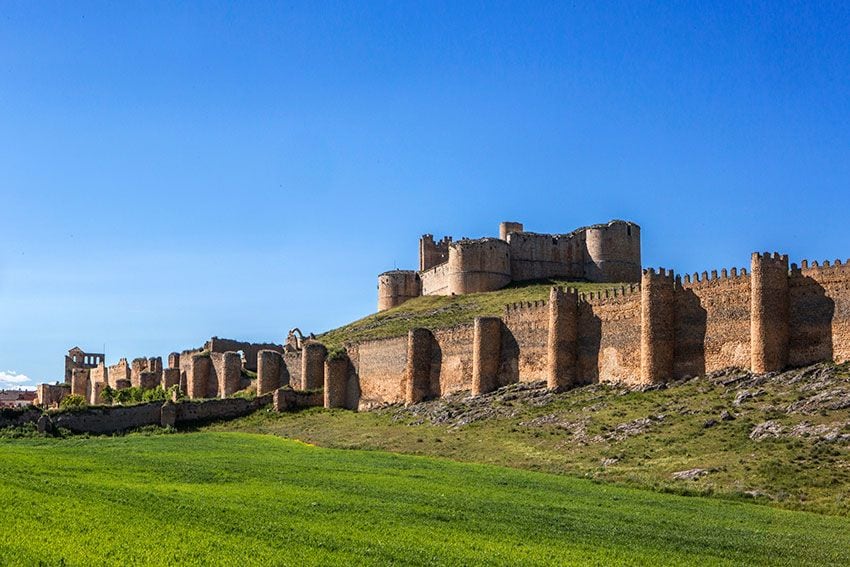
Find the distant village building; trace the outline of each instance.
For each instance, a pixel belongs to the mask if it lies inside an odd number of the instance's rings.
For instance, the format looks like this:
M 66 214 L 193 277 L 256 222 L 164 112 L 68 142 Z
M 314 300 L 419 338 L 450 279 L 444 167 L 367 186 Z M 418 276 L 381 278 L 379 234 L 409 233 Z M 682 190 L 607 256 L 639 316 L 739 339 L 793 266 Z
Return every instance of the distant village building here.
M 16 390 L 0 390 L 0 408 L 15 408 L 28 406 L 34 404 L 36 397 L 36 391 Z

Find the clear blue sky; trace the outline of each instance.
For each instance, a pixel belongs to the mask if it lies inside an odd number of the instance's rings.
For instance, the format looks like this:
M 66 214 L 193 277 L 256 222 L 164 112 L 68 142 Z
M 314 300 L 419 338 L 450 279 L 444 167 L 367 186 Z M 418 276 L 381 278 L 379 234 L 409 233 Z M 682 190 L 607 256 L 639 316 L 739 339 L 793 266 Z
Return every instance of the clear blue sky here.
M 292 326 L 318 332 L 365 315 L 376 308 L 376 274 L 389 268 L 416 268 L 418 235 L 495 236 L 499 220 L 521 220 L 530 231 L 559 232 L 617 217 L 642 224 L 644 263 L 689 272 L 746 265 L 753 250 L 780 250 L 796 260 L 850 257 L 850 4 L 843 2 L 758 3 L 458 2 L 246 3 L 0 2 L 0 386 L 61 380 L 63 351 L 75 345 L 117 357 L 154 356 L 199 345 L 210 336 L 281 342 Z

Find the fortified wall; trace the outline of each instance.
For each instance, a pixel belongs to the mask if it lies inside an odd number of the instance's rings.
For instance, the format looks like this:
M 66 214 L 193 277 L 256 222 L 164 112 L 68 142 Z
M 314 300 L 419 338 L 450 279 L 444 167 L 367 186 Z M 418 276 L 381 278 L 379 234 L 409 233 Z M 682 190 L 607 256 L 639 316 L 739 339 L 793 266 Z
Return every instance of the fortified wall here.
M 389 309 L 421 295 L 454 295 L 498 290 L 512 282 L 551 278 L 597 282 L 639 282 L 641 271 L 640 226 L 631 222 L 615 220 L 607 223 L 584 227 L 565 234 L 539 234 L 525 231 L 521 222 L 501 222 L 499 238 L 463 239 L 454 242 L 450 236 L 435 242 L 431 234 L 422 235 L 419 245 L 419 271 L 395 270 L 378 275 L 378 311 Z
M 755 253 L 748 268 L 734 268 L 682 276 L 665 269 L 643 269 L 640 282 L 586 295 L 554 287 L 548 300 L 508 305 L 501 317 L 486 317 L 448 329 L 414 329 L 406 336 L 347 345 L 349 363 L 344 377 L 337 376 L 336 392 L 345 392 L 339 407 L 367 408 L 386 403 L 413 403 L 464 389 L 479 394 L 514 382 L 546 380 L 551 388 L 564 389 L 595 382 L 614 382 L 643 385 L 690 377 L 732 366 L 767 372 L 829 360 L 850 361 L 850 264 L 839 261 L 792 264 L 781 254 Z
M 506 278 L 559 277 L 605 281 L 609 278 L 635 280 L 589 294 L 553 287 L 547 300 L 507 305 L 500 317 L 483 317 L 449 328 L 414 328 L 406 336 L 348 343 L 344 351 L 329 352 L 319 341 L 292 329 L 284 345 L 248 343 L 213 337 L 201 348 L 170 354 L 165 369 L 160 358 L 139 358 L 105 367 L 102 356 L 72 349 L 66 358 L 70 378 L 68 383 L 38 386 L 40 405 L 58 404 L 68 393 L 79 394 L 96 405 L 103 388 L 177 386 L 190 398 L 225 398 L 254 383 L 259 397 L 274 392 L 281 407 L 297 403 L 281 392 L 306 391 L 304 399 L 322 397 L 326 407 L 365 409 L 388 403 L 413 403 L 459 391 L 482 394 L 512 383 L 545 380 L 551 389 L 561 390 L 599 381 L 646 385 L 700 375 L 732 366 L 763 373 L 830 360 L 850 361 L 850 261 L 790 263 L 784 254 L 752 253 L 749 268 L 733 268 L 682 276 L 665 269 L 634 270 L 639 258 L 639 230 L 635 224 L 614 221 L 559 237 L 524 233 L 520 224 L 503 223 L 499 240 L 433 242 L 427 235 L 420 244 L 422 272 L 414 272 L 423 284 L 422 273 L 453 265 L 453 258 L 466 268 L 478 266 L 479 271 L 446 272 L 448 289 L 470 289 L 478 285 L 502 285 Z M 487 272 L 497 263 L 501 273 Z M 385 297 L 395 302 L 399 295 Z

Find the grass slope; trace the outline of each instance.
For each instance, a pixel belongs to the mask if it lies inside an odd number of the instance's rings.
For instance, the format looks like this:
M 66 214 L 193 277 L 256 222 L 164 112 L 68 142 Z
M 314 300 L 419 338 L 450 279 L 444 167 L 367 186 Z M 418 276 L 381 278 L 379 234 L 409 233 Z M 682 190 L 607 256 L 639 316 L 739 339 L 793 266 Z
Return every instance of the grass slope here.
M 530 385 L 517 385 L 478 399 L 461 394 L 405 408 L 397 406 L 370 412 L 312 410 L 292 414 L 258 413 L 233 422 L 211 426 L 211 430 L 240 431 L 273 434 L 335 448 L 375 449 L 433 456 L 586 477 L 657 490 L 755 500 L 787 508 L 848 515 L 850 509 L 850 365 L 823 365 L 776 375 L 753 376 L 743 371 L 698 378 L 660 390 L 636 391 L 612 385 L 592 385 L 561 394 L 548 394 L 542 386 L 524 391 Z M 760 424 L 776 424 L 778 433 L 758 440 L 749 437 Z M 672 473 L 697 467 L 706 472 L 696 480 L 677 480 Z
M 846 519 L 719 500 L 680 497 L 598 484 L 585 480 L 504 468 L 374 452 L 329 450 L 268 436 L 216 433 L 0 441 L 0 502 L 4 502 L 0 523 L 0 565 L 276 564 L 281 565 L 374 564 L 477 564 L 500 565 L 541 564 L 850 564 L 850 522 Z
M 321 334 L 318 339 L 330 348 L 341 347 L 344 343 L 406 335 L 409 329 L 422 326 L 431 329 L 445 328 L 472 321 L 478 316 L 491 316 L 502 315 L 506 304 L 547 299 L 552 285 L 568 286 L 586 292 L 617 288 L 628 284 L 572 282 L 560 280 L 541 280 L 513 284 L 499 291 L 452 296 L 423 296 L 410 300 L 395 308 L 371 315 L 339 328 Z

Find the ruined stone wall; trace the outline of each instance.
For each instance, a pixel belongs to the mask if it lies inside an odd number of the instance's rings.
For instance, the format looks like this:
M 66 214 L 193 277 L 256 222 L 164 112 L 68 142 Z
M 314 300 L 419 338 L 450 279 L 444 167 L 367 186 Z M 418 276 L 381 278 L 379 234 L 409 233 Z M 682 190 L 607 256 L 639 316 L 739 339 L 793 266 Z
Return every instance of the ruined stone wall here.
M 216 397 L 208 395 L 209 382 L 215 382 L 210 380 L 211 370 L 211 363 L 209 354 L 193 354 L 191 355 L 181 355 L 180 361 L 181 367 L 181 383 L 185 379 L 185 391 L 187 396 L 191 399 L 199 399 L 207 397 Z
M 641 352 L 640 347 L 641 313 L 641 299 L 639 286 L 632 285 L 581 296 L 579 311 L 583 315 L 577 328 L 578 340 L 583 346 L 584 359 L 579 363 L 584 370 L 577 375 L 577 381 L 580 385 L 595 382 L 618 382 L 635 383 L 640 375 Z
M 108 370 L 102 362 L 95 367 L 90 370 L 89 376 L 92 383 L 102 382 L 104 383 L 108 383 Z
M 223 419 L 232 419 L 246 415 L 262 407 L 272 403 L 272 394 L 267 394 L 250 400 L 242 398 L 232 398 L 212 400 L 205 400 L 200 402 L 184 401 L 176 404 L 176 425 Z
M 299 351 L 286 351 L 283 356 L 283 364 L 281 378 L 281 386 L 288 384 L 295 389 L 303 389 L 301 373 L 302 363 L 302 353 Z
M 501 361 L 499 376 L 499 386 L 521 381 L 546 380 L 549 316 L 548 303 L 544 300 L 534 302 L 517 303 L 506 306 L 503 318 L 505 328 L 502 336 Z
M 108 382 L 111 388 L 116 389 L 120 389 L 119 381 L 125 381 L 130 382 L 130 368 L 126 358 L 121 358 L 117 364 L 108 367 L 107 372 Z
M 70 394 L 72 385 L 64 383 L 55 385 L 49 384 L 39 384 L 37 387 L 36 405 L 47 408 L 58 406 L 64 397 Z
M 204 349 L 212 353 L 238 352 L 242 352 L 244 357 L 246 369 L 256 372 L 257 355 L 260 350 L 273 350 L 283 353 L 284 349 L 283 345 L 268 343 L 252 343 L 213 337 L 205 344 Z
M 362 342 L 354 349 L 348 350 L 359 379 L 360 391 L 359 408 L 365 409 L 385 403 L 403 402 L 405 398 L 407 353 L 407 336 L 394 338 Z
M 286 388 L 280 388 L 273 393 L 273 404 L 274 411 L 279 412 L 292 411 L 305 408 L 323 406 L 323 392 L 319 391 L 312 391 L 308 392 L 293 390 Z
M 130 368 L 130 381 L 133 387 L 137 387 L 145 389 L 152 388 L 158 385 L 160 375 L 162 371 L 162 361 L 161 357 L 152 357 L 148 358 L 137 358 L 132 360 Z M 153 379 L 150 374 L 157 375 L 157 380 Z
M 256 390 L 258 395 L 270 393 L 284 385 L 282 378 L 283 372 L 285 368 L 283 364 L 283 356 L 278 352 L 266 350 L 258 352 Z M 288 385 L 288 378 L 286 382 Z
M 431 390 L 434 395 L 442 396 L 452 392 L 463 390 L 470 390 L 472 386 L 473 346 L 474 327 L 472 323 L 468 323 L 450 328 L 432 330 L 435 341 L 434 358 L 432 362 L 432 379 Z
M 160 401 L 130 406 L 110 406 L 96 407 L 51 413 L 50 417 L 53 429 L 64 428 L 76 433 L 108 434 L 153 425 L 164 425 L 166 420 L 168 425 L 178 425 L 223 419 L 232 419 L 246 415 L 272 402 L 272 394 L 251 399 L 233 398 L 217 400 L 185 401 L 174 404 Z
M 678 279 L 675 297 L 675 354 L 673 374 L 677 378 L 699 375 L 726 367 L 733 366 L 748 368 L 750 364 L 750 278 L 745 269 L 733 268 L 685 276 Z
M 235 352 L 213 352 L 211 355 L 212 366 L 214 377 L 209 380 L 208 389 L 210 393 L 209 397 L 217 397 L 225 398 L 231 396 L 240 389 L 242 362 L 241 356 Z M 215 394 L 212 394 L 212 390 L 211 386 L 215 382 Z M 256 367 L 256 359 L 254 364 Z
M 799 267 L 791 265 L 789 280 L 790 312 L 789 365 L 799 366 L 822 360 L 850 361 L 850 260 L 844 263 L 839 260 L 817 263 L 804 260 Z
M 166 368 L 162 370 L 161 379 L 161 384 L 163 388 L 167 390 L 172 387 L 180 385 L 180 368 Z

